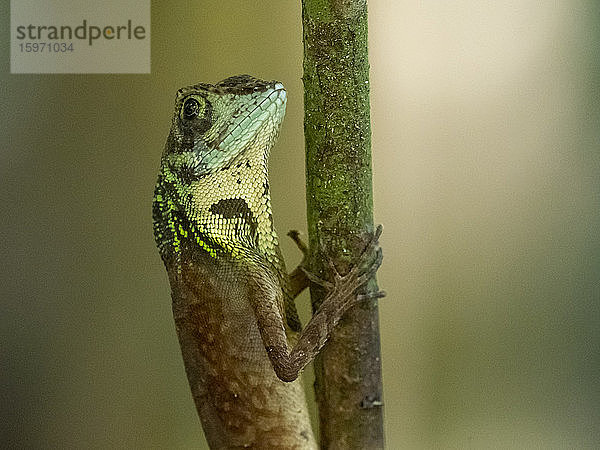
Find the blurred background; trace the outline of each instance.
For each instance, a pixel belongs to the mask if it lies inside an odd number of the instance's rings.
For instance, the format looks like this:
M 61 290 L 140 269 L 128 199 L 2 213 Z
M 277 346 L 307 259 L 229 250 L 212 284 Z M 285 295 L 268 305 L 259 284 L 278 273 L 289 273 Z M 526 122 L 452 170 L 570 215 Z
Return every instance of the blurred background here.
M 595 1 L 378 1 L 369 4 L 375 206 L 375 220 L 386 225 L 382 243 L 386 257 L 378 279 L 389 296 L 380 302 L 387 443 L 389 449 L 600 448 L 600 4 Z M 282 81 L 288 89 L 288 113 L 270 165 L 275 222 L 282 236 L 289 228 L 305 229 L 301 15 L 300 2 L 252 2 L 227 0 L 195 2 L 152 2 L 152 75 L 10 75 L 9 70 L 9 1 L 2 0 L 0 147 L 1 344 L 2 446 L 8 448 L 206 448 L 187 383 L 172 320 L 168 281 L 152 237 L 151 201 L 160 155 L 169 129 L 175 90 L 192 82 L 215 82 L 239 72 Z M 292 243 L 283 238 L 283 250 L 291 267 L 301 259 Z

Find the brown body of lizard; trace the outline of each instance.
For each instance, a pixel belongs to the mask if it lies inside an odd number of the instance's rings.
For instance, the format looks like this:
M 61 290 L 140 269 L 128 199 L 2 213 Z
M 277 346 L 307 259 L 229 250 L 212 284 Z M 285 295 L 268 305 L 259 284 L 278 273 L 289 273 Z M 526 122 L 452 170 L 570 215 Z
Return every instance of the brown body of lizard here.
M 345 277 L 336 274 L 333 284 L 309 277 L 326 286 L 329 293 L 320 308 L 301 332 L 293 300 L 309 281 L 298 269 L 293 280 L 287 274 L 272 221 L 267 168 L 269 152 L 274 143 L 285 112 L 286 95 L 282 83 L 262 81 L 246 74 L 223 80 L 215 85 L 199 84 L 178 90 L 171 129 L 163 155 L 153 204 L 154 234 L 171 283 L 174 318 L 189 382 L 210 448 L 316 449 L 299 373 L 316 355 L 343 314 L 361 298 L 354 292 L 365 283 L 381 263 L 380 249 L 367 270 L 352 269 Z M 374 233 L 367 246 L 376 247 L 379 233 Z

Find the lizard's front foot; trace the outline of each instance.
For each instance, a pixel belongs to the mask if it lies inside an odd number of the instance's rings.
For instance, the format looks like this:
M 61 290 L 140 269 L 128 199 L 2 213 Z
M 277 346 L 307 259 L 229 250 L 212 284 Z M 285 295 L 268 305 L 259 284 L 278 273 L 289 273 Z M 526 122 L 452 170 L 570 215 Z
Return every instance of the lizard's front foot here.
M 299 336 L 295 346 L 289 353 L 286 341 L 281 344 L 277 343 L 265 342 L 268 354 L 278 377 L 284 381 L 291 381 L 295 379 L 300 371 L 318 354 L 345 313 L 358 302 L 370 298 L 379 298 L 385 295 L 383 291 L 379 291 L 370 293 L 363 290 L 366 283 L 372 278 L 382 262 L 382 252 L 377 243 L 382 230 L 380 225 L 374 233 L 369 234 L 365 240 L 365 246 L 358 259 L 351 267 L 347 274 L 341 275 L 332 261 L 328 260 L 332 281 L 325 280 L 301 268 L 309 280 L 325 289 L 326 295 L 319 307 Z M 263 340 L 269 337 L 265 331 L 263 335 Z
M 343 303 L 344 312 L 350 306 L 356 302 L 371 298 L 380 298 L 385 296 L 385 291 L 380 291 L 363 293 L 357 294 L 356 291 L 367 283 L 374 275 L 380 266 L 383 258 L 382 251 L 379 245 L 379 238 L 383 228 L 380 224 L 373 233 L 369 235 L 364 249 L 359 257 L 357 262 L 352 265 L 348 273 L 344 275 L 340 274 L 332 260 L 328 258 L 327 260 L 333 280 L 331 281 L 325 280 L 311 273 L 304 269 L 303 270 L 310 281 L 324 288 L 328 292 L 321 308 L 326 307 L 326 303 L 331 302 L 339 304 Z

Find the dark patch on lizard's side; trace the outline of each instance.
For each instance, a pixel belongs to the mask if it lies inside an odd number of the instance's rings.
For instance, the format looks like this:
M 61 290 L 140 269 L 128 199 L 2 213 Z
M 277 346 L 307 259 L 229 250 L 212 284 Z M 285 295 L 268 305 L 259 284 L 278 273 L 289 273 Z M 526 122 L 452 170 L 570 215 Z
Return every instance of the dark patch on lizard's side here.
M 241 198 L 230 198 L 226 199 L 222 199 L 210 206 L 210 212 L 214 214 L 219 215 L 226 219 L 231 219 L 240 218 L 247 224 L 250 230 L 250 237 L 252 242 L 257 246 L 258 244 L 257 221 L 245 200 Z

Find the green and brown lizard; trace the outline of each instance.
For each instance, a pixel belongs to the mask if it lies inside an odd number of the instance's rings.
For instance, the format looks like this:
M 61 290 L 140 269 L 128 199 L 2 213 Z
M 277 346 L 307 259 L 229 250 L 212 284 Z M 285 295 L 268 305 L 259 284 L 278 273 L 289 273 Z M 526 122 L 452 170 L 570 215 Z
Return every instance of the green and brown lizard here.
M 174 117 L 163 155 L 153 203 L 154 235 L 171 284 L 174 318 L 189 382 L 210 448 L 316 449 L 299 373 L 317 354 L 344 313 L 365 296 L 356 293 L 374 273 L 381 263 L 381 252 L 377 244 L 380 228 L 367 239 L 363 260 L 344 277 L 334 271 L 334 281 L 327 282 L 299 269 L 290 277 L 286 271 L 272 219 L 267 165 L 269 153 L 275 141 L 285 112 L 286 92 L 280 83 L 242 75 L 228 78 L 214 85 L 199 84 L 183 88 L 177 92 Z M 307 278 L 326 287 L 328 295 L 306 326 L 301 330 L 293 299 L 309 283 Z

